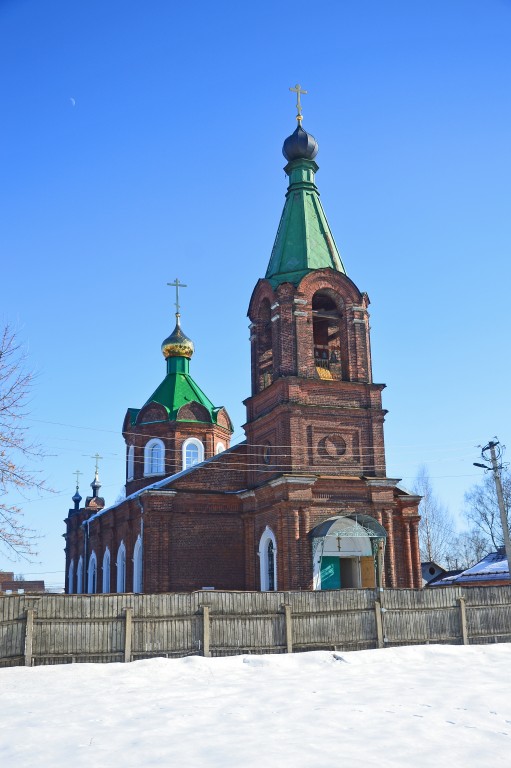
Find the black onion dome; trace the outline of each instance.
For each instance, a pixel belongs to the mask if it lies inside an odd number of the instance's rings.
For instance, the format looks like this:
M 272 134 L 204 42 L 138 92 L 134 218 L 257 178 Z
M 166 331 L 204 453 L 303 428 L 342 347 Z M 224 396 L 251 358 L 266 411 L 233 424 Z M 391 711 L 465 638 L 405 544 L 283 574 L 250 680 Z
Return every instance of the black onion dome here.
M 284 142 L 282 151 L 284 156 L 289 162 L 297 159 L 305 159 L 312 160 L 317 154 L 319 148 L 316 139 L 305 131 L 299 124 L 295 131 Z

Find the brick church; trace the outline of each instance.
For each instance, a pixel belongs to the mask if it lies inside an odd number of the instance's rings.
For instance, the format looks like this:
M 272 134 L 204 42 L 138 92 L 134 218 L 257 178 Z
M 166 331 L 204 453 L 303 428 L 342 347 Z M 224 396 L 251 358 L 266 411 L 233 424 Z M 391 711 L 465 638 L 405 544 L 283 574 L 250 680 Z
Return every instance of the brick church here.
M 422 582 L 418 537 L 418 496 L 410 495 L 386 474 L 381 393 L 385 385 L 373 383 L 367 294 L 359 290 L 346 273 L 315 186 L 317 141 L 302 128 L 299 108 L 298 126 L 283 144 L 289 183 L 285 203 L 265 277 L 257 282 L 249 302 L 252 384 L 246 407 L 245 441 L 231 447 L 232 424 L 225 408 L 215 406 L 192 378 L 190 367 L 195 345 L 182 331 L 179 310 L 173 332 L 162 342 L 167 374 L 141 408 L 128 408 L 122 427 L 126 446 L 126 498 L 108 508 L 101 497 L 97 472 L 84 506 L 77 489 L 66 522 L 66 589 L 67 593 L 192 591 L 207 588 L 226 590 L 314 590 L 375 587 L 420 587 Z

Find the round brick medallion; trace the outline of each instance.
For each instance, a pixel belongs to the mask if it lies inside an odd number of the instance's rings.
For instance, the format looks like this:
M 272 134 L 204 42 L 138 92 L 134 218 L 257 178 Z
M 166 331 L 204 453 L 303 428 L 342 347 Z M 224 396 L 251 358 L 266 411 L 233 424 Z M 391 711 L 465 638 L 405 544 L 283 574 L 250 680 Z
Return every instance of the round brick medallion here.
M 326 458 L 335 459 L 343 456 L 346 452 L 346 443 L 340 434 L 333 433 L 321 439 L 318 444 L 318 454 Z

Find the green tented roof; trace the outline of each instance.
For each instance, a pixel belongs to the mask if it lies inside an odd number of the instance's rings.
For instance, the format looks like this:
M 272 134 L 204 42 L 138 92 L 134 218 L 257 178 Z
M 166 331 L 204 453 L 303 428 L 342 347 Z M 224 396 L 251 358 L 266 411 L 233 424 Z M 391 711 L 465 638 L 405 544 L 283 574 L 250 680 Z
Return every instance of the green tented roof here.
M 179 409 L 186 404 L 194 402 L 198 403 L 205 407 L 210 414 L 212 423 L 216 423 L 218 410 L 200 388 L 188 373 L 176 372 L 170 372 L 152 395 L 148 399 L 144 405 L 155 402 L 163 406 L 167 412 L 169 421 L 182 421 L 177 418 Z M 134 424 L 140 411 L 136 409 L 129 409 L 131 423 Z
M 345 274 L 345 269 L 320 201 L 318 190 L 314 182 L 314 174 L 318 167 L 313 160 L 299 159 L 289 163 L 285 169 L 290 178 L 290 182 L 282 215 L 267 271 L 266 276 L 274 288 L 284 282 L 290 282 L 296 285 L 308 273 L 317 269 L 330 268 Z

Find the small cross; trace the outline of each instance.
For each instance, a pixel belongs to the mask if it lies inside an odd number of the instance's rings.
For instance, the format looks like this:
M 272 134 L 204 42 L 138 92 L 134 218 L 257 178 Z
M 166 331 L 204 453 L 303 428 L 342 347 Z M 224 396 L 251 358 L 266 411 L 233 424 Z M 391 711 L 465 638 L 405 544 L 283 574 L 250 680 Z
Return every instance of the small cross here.
M 95 472 L 96 476 L 98 475 L 99 467 L 99 460 L 103 459 L 104 458 L 97 453 L 93 456 L 90 457 L 94 459 L 95 459 Z
M 76 470 L 73 474 L 77 475 L 76 476 L 76 487 L 78 491 L 79 483 L 79 476 L 84 473 L 80 472 L 82 471 Z
M 290 87 L 289 90 L 297 94 L 297 101 L 296 106 L 297 110 L 297 114 L 296 119 L 300 124 L 303 118 L 302 114 L 301 101 L 300 96 L 309 92 L 305 90 L 302 90 L 300 84 L 296 84 L 295 87 Z
M 180 282 L 178 278 L 177 277 L 175 281 L 171 283 L 167 283 L 168 286 L 175 287 L 176 291 L 176 299 L 175 303 L 176 309 L 176 314 L 179 314 L 180 305 L 179 304 L 179 288 L 187 287 L 188 286 Z

